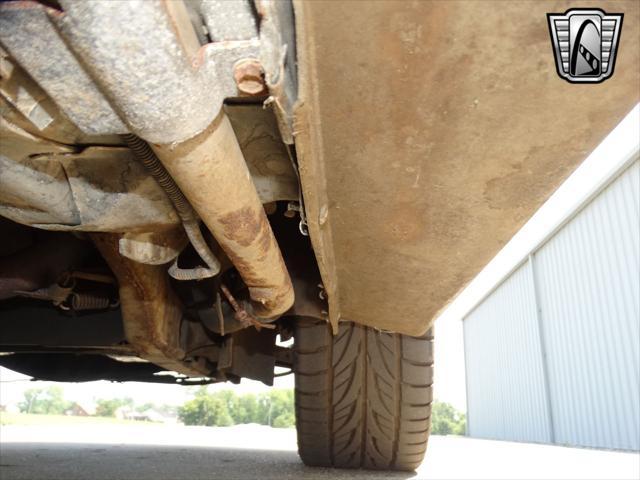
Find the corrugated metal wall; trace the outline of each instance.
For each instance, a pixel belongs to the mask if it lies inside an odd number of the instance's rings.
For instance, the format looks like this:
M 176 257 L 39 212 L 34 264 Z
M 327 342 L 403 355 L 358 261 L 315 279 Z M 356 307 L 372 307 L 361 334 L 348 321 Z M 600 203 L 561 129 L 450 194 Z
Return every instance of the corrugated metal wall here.
M 629 168 L 583 209 L 464 319 L 465 358 L 467 378 L 468 432 L 471 436 L 621 449 L 640 450 L 640 163 L 636 160 Z
M 513 274 L 492 296 L 493 301 L 482 303 L 464 323 L 465 361 L 467 368 L 467 395 L 469 399 L 469 435 L 523 441 L 549 442 L 551 433 L 549 427 L 537 321 L 535 311 L 535 302 L 529 265 L 525 265 Z

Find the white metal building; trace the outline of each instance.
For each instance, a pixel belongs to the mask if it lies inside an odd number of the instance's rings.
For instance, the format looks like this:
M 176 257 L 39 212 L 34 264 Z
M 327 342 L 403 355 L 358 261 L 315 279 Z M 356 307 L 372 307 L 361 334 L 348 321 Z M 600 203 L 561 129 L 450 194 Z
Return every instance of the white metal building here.
M 547 232 L 514 257 L 516 261 L 473 299 L 463 321 L 467 398 L 467 427 L 469 435 L 475 437 L 640 451 L 640 173 L 639 148 L 640 112 L 637 106 L 618 129 L 623 128 L 623 133 L 614 131 L 587 160 L 582 172 L 581 190 L 572 178 L 555 197 L 571 198 L 572 192 L 578 197 L 560 217 L 554 210 L 553 198 L 532 221 Z M 583 171 L 595 168 L 601 173 L 587 179 Z

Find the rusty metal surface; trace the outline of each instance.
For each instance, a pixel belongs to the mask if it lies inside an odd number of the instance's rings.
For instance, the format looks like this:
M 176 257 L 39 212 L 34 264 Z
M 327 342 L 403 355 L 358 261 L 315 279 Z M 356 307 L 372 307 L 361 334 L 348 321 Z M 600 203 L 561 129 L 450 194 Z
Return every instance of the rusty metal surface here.
M 60 107 L 78 127 L 88 134 L 124 133 L 127 129 L 92 80 L 66 45 L 56 28 L 52 19 L 61 16 L 59 11 L 45 7 L 35 2 L 22 1 L 18 2 L 1 2 L 0 7 L 0 42 L 56 101 Z
M 273 318 L 283 313 L 292 305 L 294 294 L 290 278 L 244 159 L 234 132 L 226 115 L 222 114 L 203 133 L 185 142 L 173 145 L 151 145 L 155 152 L 236 268 L 247 285 L 256 315 L 265 318 Z
M 51 154 L 72 153 L 73 149 L 68 146 L 46 141 L 30 134 L 4 119 L 0 124 L 0 214 L 20 223 L 50 223 L 73 226 L 78 224 L 80 220 L 63 167 L 59 162 L 50 162 L 37 156 L 43 152 L 51 152 Z
M 84 133 L 67 117 L 53 100 L 5 50 L 0 47 L 0 116 L 31 134 L 43 138 L 68 145 L 96 143 L 102 145 L 122 144 L 119 135 L 105 135 L 95 136 Z
M 297 98 L 297 64 L 294 15 L 292 3 L 287 1 L 255 0 L 256 9 L 261 20 L 260 25 L 260 59 L 265 72 L 265 79 L 270 92 L 270 96 L 267 102 L 273 105 L 282 138 L 288 144 L 293 144 L 293 105 Z
M 0 48 L 0 95 L 3 100 L 3 110 L 15 109 L 38 132 L 45 130 L 54 122 L 56 116 L 55 107 L 48 96 L 19 66 L 4 49 Z
M 218 114 L 225 98 L 238 95 L 233 73 L 233 66 L 240 59 L 259 58 L 261 41 L 257 38 L 222 41 L 200 46 L 183 4 L 179 2 L 150 2 L 145 0 L 76 2 L 63 0 L 64 14 L 55 19 L 56 25 L 93 76 L 100 79 L 101 89 L 132 131 L 148 141 L 156 143 L 180 142 L 192 137 L 205 129 Z
M 277 331 L 265 329 L 259 331 L 254 329 L 245 329 L 233 335 L 226 341 L 230 350 L 228 354 L 231 366 L 223 371 L 228 374 L 232 374 L 244 378 L 248 378 L 262 382 L 267 385 L 272 386 L 273 384 L 275 364 L 275 347 Z
M 103 91 L 128 124 L 129 129 L 148 141 L 168 143 L 187 139 L 205 128 L 216 115 L 224 97 L 211 72 L 199 67 L 197 59 L 198 52 L 191 49 L 189 30 L 195 35 L 191 24 L 176 24 L 163 3 L 134 0 L 123 2 L 97 0 L 89 2 L 61 1 L 65 13 L 57 19 L 57 26 L 94 77 L 99 79 Z M 230 71 L 229 75 L 234 93 L 235 85 Z
M 262 95 L 266 94 L 266 87 L 264 83 L 264 72 L 262 69 L 261 63 L 256 59 L 246 59 L 238 61 L 234 66 L 234 79 L 239 91 L 245 95 L 252 96 Z
M 223 108 L 232 125 L 259 197 L 263 204 L 281 200 L 298 200 L 298 180 L 285 146 L 282 142 L 274 114 L 270 109 L 266 109 L 259 105 L 227 105 Z
M 78 152 L 73 148 L 32 135 L 4 119 L 0 123 L 0 214 L 17 222 L 51 230 L 136 231 L 163 230 L 178 224 L 178 218 L 169 200 L 153 178 L 149 177 L 141 164 L 136 161 L 129 149 L 117 147 L 89 147 Z
M 90 147 L 75 155 L 60 155 L 54 156 L 63 166 L 71 187 L 83 230 L 104 231 L 144 231 L 170 228 L 178 223 L 177 215 L 166 195 L 133 156 L 128 148 L 100 147 Z
M 254 16 L 253 8 L 250 0 L 189 0 L 196 4 L 205 22 L 209 36 L 214 42 L 236 40 L 246 40 L 258 37 L 257 24 L 257 20 Z
M 188 240 L 184 231 L 178 227 L 173 229 L 159 232 L 124 233 L 119 240 L 119 253 L 125 257 L 138 262 L 153 265 L 163 265 L 175 259 L 187 244 Z
M 569 2 L 481 2 L 469 1 L 371 2 L 363 9 L 360 2 L 296 2 L 300 91 L 300 99 L 296 115 L 296 142 L 309 228 L 329 299 L 332 324 L 344 319 L 413 335 L 425 333 L 436 315 L 481 269 L 640 99 L 639 2 L 607 2 L 606 10 L 625 14 L 614 77 L 599 85 L 572 85 L 557 77 L 545 13 L 570 9 Z
M 209 371 L 183 361 L 186 355 L 180 344 L 180 329 L 183 315 L 181 305 L 169 284 L 169 280 L 164 267 L 139 263 L 121 256 L 118 245 L 120 237 L 118 234 L 103 233 L 92 233 L 91 237 L 118 280 L 120 300 L 125 336 L 138 356 L 169 370 L 193 376 L 201 376 Z
M 177 0 L 169 2 L 134 0 L 123 2 L 100 0 L 85 2 L 61 0 L 64 13 L 32 1 L 11 1 L 0 4 L 0 42 L 22 65 L 80 129 L 89 134 L 125 133 L 129 129 L 149 141 L 167 143 L 185 140 L 204 130 L 217 115 L 225 98 L 237 96 L 238 90 L 233 74 L 234 66 L 238 60 L 254 59 L 264 67 L 264 75 L 285 141 L 292 143 L 292 105 L 296 98 L 295 49 L 292 7 L 289 2 L 257 2 L 255 8 L 248 1 L 234 2 L 211 0 L 193 0 L 186 4 Z M 47 114 L 41 107 L 34 113 Z M 42 124 L 47 119 L 33 117 Z
M 79 267 L 84 260 L 91 254 L 91 243 L 63 233 L 52 233 L 13 254 L 0 257 L 0 301 L 16 296 L 16 291 L 31 292 L 48 287 L 58 281 L 64 273 Z
M 177 259 L 169 270 L 170 275 L 174 278 L 180 280 L 196 280 L 214 276 L 220 272 L 220 263 L 215 255 L 211 251 L 202 234 L 199 223 L 199 217 L 189 203 L 180 189 L 164 167 L 151 148 L 145 141 L 132 134 L 128 134 L 123 136 L 132 151 L 140 162 L 144 165 L 148 172 L 157 182 L 168 196 L 181 220 L 184 232 L 194 248 L 207 266 L 185 270 L 179 269 L 177 265 Z
M 0 86 L 18 102 L 21 91 L 28 91 L 30 98 L 37 97 L 55 119 L 42 132 L 19 112 L 9 105 L 1 109 L 3 119 L 0 126 L 0 214 L 19 222 L 48 229 L 113 231 L 130 230 L 141 233 L 151 230 L 164 230 L 178 223 L 176 213 L 157 184 L 145 175 L 145 171 L 126 149 L 114 147 L 87 148 L 78 153 L 79 148 L 48 140 L 42 136 L 69 142 L 109 138 L 84 136 L 59 114 L 49 98 L 16 67 L 11 66 L 11 77 L 3 77 Z M 231 105 L 226 107 L 262 203 L 298 199 L 297 179 L 286 150 L 280 139 L 273 112 L 258 105 Z

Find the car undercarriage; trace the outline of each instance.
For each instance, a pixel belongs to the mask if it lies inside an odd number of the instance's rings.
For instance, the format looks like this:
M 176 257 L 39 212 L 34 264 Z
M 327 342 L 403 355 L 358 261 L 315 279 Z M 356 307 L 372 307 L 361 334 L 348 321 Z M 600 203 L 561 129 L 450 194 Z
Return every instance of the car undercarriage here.
M 635 102 L 637 51 L 621 51 L 617 77 L 585 94 L 563 84 L 556 88 L 546 30 L 529 51 L 545 68 L 528 75 L 511 50 L 491 49 L 493 57 L 478 47 L 476 38 L 491 46 L 507 38 L 523 48 L 530 43 L 509 25 L 539 25 L 523 6 L 508 6 L 514 22 L 508 24 L 484 2 L 375 2 L 363 10 L 356 4 L 254 0 L 107 1 L 46 0 L 0 2 L 0 365 L 46 381 L 140 381 L 195 385 L 249 378 L 272 385 L 276 366 L 296 373 L 296 403 L 301 457 L 310 465 L 402 469 L 414 469 L 423 458 L 429 432 L 433 368 L 433 320 Z M 630 35 L 638 29 L 638 8 L 624 19 Z M 516 102 L 526 121 L 512 121 L 503 116 Z M 576 126 L 571 117 L 588 119 Z M 294 337 L 294 346 L 280 345 Z

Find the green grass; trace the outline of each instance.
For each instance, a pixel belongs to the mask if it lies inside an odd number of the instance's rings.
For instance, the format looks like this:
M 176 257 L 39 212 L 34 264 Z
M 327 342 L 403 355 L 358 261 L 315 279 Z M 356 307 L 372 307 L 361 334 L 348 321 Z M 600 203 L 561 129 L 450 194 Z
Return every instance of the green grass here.
M 0 425 L 56 425 L 95 424 L 110 424 L 133 425 L 160 425 L 156 423 L 129 420 L 123 420 L 110 417 L 91 417 L 56 415 L 50 415 L 32 414 L 18 413 L 0 412 Z

